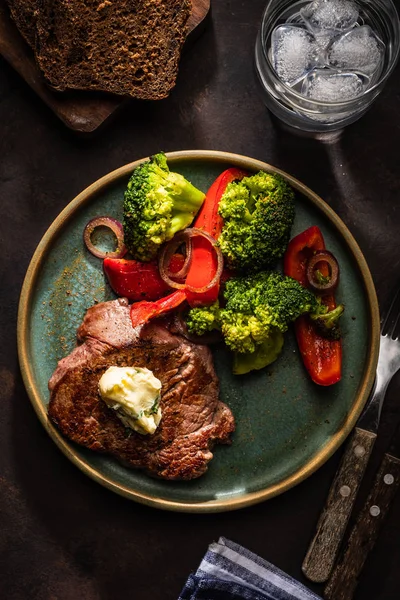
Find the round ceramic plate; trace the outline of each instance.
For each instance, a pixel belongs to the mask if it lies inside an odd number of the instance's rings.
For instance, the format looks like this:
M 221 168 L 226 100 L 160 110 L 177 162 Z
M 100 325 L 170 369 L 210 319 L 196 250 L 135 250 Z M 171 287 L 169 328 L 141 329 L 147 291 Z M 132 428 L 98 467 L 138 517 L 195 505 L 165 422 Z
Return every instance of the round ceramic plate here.
M 293 178 L 260 161 L 222 152 L 189 151 L 170 153 L 168 159 L 171 169 L 180 172 L 204 192 L 220 172 L 232 165 L 252 171 L 280 172 L 296 190 L 296 214 L 293 235 L 314 224 L 321 228 L 328 248 L 336 255 L 341 266 L 341 281 L 336 298 L 347 306 L 342 322 L 343 340 L 343 377 L 339 383 L 329 388 L 319 387 L 311 382 L 302 364 L 292 331 L 286 334 L 283 352 L 277 361 L 269 367 L 245 376 L 234 376 L 231 371 L 231 357 L 224 348 L 214 352 L 215 366 L 220 380 L 221 398 L 232 408 L 237 426 L 231 446 L 217 446 L 206 474 L 191 482 L 172 482 L 153 479 L 139 471 L 126 469 L 111 458 L 84 449 L 63 438 L 47 418 L 48 391 L 47 383 L 59 360 L 76 346 L 75 334 L 87 308 L 95 303 L 115 298 L 104 278 L 101 262 L 87 253 L 82 241 L 82 233 L 86 222 L 95 216 L 110 215 L 121 220 L 123 193 L 131 172 L 141 161 L 125 166 L 107 175 L 86 189 L 65 208 L 43 237 L 29 266 L 21 294 L 18 319 L 18 343 L 21 368 L 26 388 L 37 415 L 52 438 L 70 460 L 93 479 L 112 490 L 138 502 L 171 510 L 199 512 L 230 510 L 259 502 L 283 492 L 306 478 L 325 462 L 344 440 L 354 425 L 368 397 L 375 375 L 379 341 L 379 319 L 377 299 L 369 270 L 361 252 L 351 234 L 332 209 L 310 190 Z

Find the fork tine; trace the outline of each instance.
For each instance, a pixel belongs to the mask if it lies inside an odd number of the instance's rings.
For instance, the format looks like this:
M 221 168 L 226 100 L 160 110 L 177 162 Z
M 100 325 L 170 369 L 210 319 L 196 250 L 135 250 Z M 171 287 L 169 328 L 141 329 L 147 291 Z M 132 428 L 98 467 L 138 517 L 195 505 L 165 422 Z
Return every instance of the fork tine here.
M 397 324 L 399 320 L 400 310 L 400 286 L 398 286 L 395 294 L 392 300 L 389 308 L 386 314 L 383 315 L 382 328 L 382 335 L 388 334 L 392 338 Z

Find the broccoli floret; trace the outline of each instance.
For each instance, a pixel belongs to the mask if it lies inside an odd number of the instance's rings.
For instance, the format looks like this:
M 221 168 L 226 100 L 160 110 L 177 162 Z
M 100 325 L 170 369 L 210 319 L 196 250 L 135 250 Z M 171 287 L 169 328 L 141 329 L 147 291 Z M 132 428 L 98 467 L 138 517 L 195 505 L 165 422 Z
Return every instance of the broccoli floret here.
M 123 224 L 124 230 L 125 245 L 134 258 L 143 261 L 149 261 L 155 258 L 161 244 L 169 240 L 179 231 L 189 226 L 204 201 L 205 194 L 194 186 L 181 175 L 170 171 L 165 154 L 159 153 L 135 169 L 130 179 L 125 193 L 123 206 L 124 218 Z
M 279 330 L 275 329 L 270 334 L 266 341 L 256 346 L 254 352 L 250 353 L 241 353 L 237 352 L 234 354 L 233 367 L 233 373 L 238 375 L 245 374 L 253 370 L 259 370 L 269 365 L 277 359 L 281 352 L 284 341 L 284 336 Z
M 219 312 L 220 314 L 219 301 L 215 303 L 204 307 L 192 308 L 187 315 L 186 322 L 189 333 L 201 336 L 211 331 L 220 329 Z
M 316 314 L 310 314 L 310 317 L 313 321 L 319 332 L 322 336 L 332 340 L 339 340 L 341 337 L 341 332 L 339 326 L 338 321 L 340 317 L 344 311 L 344 307 L 342 304 L 328 312 L 323 313 L 323 314 L 316 312 Z
M 254 272 L 270 268 L 284 253 L 289 240 L 294 217 L 294 192 L 281 176 L 260 171 L 261 172 L 229 184 L 220 201 L 219 212 L 224 221 L 223 228 L 218 243 L 229 267 L 234 270 L 239 271 Z
M 198 335 L 202 335 L 212 329 L 221 329 L 226 345 L 232 350 L 241 353 L 253 353 L 258 346 L 268 341 L 277 332 L 284 333 L 288 328 L 289 324 L 302 314 L 307 313 L 319 314 L 325 310 L 313 293 L 303 287 L 295 280 L 276 272 L 262 272 L 246 277 L 233 277 L 226 284 L 224 294 L 225 306 L 221 308 L 218 304 L 202 308 L 197 308 L 190 310 L 187 319 L 189 331 Z
M 320 314 L 321 306 L 314 294 L 302 286 L 295 280 L 276 272 L 262 272 L 248 277 L 235 277 L 229 280 L 226 284 L 224 295 L 226 302 L 225 308 L 220 310 L 221 329 L 227 344 L 232 350 L 239 352 L 253 352 L 258 344 L 264 343 L 275 329 L 284 334 L 291 322 L 297 319 L 301 314 L 308 313 Z
M 263 343 L 268 336 L 270 332 L 269 324 L 261 321 L 253 315 L 249 315 L 238 312 L 238 314 L 229 309 L 223 309 L 220 313 L 221 329 L 226 345 L 232 350 L 242 353 L 249 353 L 254 352 L 256 345 Z
M 335 339 L 338 331 L 337 322 L 344 309 L 342 304 L 330 312 L 320 299 L 294 279 L 276 272 L 270 271 L 257 273 L 249 276 L 233 277 L 227 281 L 223 295 L 224 307 L 217 302 L 211 306 L 194 308 L 190 310 L 187 316 L 187 324 L 189 332 L 200 335 L 216 329 L 221 331 L 226 344 L 234 353 L 233 373 L 243 374 L 255 369 L 261 369 L 277 359 L 283 347 L 283 335 L 291 324 L 301 315 L 308 314 L 322 334 Z

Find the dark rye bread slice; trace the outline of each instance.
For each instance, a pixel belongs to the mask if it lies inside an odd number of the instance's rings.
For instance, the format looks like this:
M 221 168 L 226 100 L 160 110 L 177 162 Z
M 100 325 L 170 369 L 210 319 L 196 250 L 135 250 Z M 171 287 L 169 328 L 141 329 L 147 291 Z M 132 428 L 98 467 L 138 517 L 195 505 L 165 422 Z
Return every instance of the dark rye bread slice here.
M 10 8 L 11 14 L 20 32 L 31 47 L 34 48 L 36 35 L 36 27 L 37 5 L 37 0 L 6 0 Z
M 9 0 L 13 17 L 24 36 L 34 48 L 36 59 L 48 83 L 55 89 L 61 91 L 72 89 L 104 91 L 137 98 L 153 100 L 166 97 L 175 84 L 181 50 L 186 37 L 188 20 L 191 13 L 191 0 Z

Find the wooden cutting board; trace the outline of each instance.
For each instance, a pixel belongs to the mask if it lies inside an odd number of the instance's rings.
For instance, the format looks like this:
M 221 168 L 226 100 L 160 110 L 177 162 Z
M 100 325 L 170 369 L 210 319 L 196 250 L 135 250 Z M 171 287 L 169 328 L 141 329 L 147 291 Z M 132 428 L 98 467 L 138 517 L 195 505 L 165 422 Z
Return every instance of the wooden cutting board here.
M 122 97 L 104 93 L 76 91 L 66 92 L 54 92 L 47 86 L 41 73 L 36 64 L 32 51 L 20 34 L 10 16 L 6 0 L 0 0 L 0 53 L 42 99 L 68 127 L 79 132 L 86 133 L 92 132 L 105 122 L 115 111 L 130 100 Z M 210 9 L 210 0 L 192 0 L 192 12 L 189 22 L 189 31 L 186 44 L 198 34 Z

